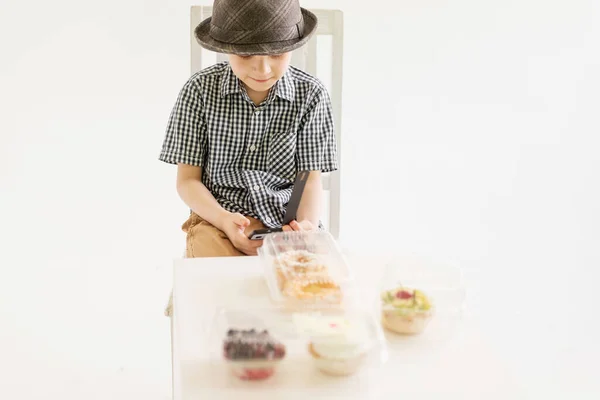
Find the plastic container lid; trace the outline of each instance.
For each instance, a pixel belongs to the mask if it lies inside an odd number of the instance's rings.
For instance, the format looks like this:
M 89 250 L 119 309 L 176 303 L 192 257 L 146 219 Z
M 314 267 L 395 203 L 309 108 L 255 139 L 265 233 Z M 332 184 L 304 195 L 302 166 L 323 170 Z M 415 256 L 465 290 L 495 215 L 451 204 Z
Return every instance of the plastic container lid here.
M 336 360 L 349 359 L 360 356 L 361 363 L 357 373 L 364 369 L 370 369 L 383 365 L 388 357 L 386 342 L 380 325 L 371 313 L 361 310 L 333 310 L 296 313 L 282 312 L 281 308 L 223 308 L 217 310 L 207 344 L 214 373 L 228 375 L 227 366 L 231 364 L 231 357 L 224 352 L 224 345 L 230 337 L 231 330 L 240 331 L 254 330 L 258 335 L 267 335 L 271 343 L 276 343 L 279 355 L 284 352 L 283 357 L 277 357 L 278 364 L 276 375 L 283 375 L 275 379 L 288 381 L 293 386 L 294 382 L 300 386 L 303 382 L 309 382 L 315 373 L 314 356 L 311 352 L 311 348 L 315 349 L 325 358 Z M 248 357 L 248 361 L 255 361 L 261 359 Z
M 383 337 L 378 324 L 367 312 L 347 311 L 339 314 L 324 314 L 320 313 L 304 314 L 297 314 L 293 315 L 294 323 L 299 333 L 309 338 L 316 351 L 325 356 L 335 359 L 344 359 L 358 354 L 371 352 L 378 353 L 380 358 L 378 362 L 384 361 L 385 351 L 382 355 L 383 345 Z
M 284 232 L 272 234 L 267 236 L 258 252 L 265 271 L 265 278 L 274 302 L 293 309 L 304 308 L 333 308 L 342 307 L 352 299 L 351 295 L 353 278 L 351 270 L 330 233 L 323 231 L 317 232 Z
M 417 256 L 394 256 L 387 261 L 380 284 L 380 295 L 377 301 L 382 305 L 391 303 L 385 299 L 390 295 L 394 296 L 398 303 L 403 303 L 401 292 L 406 291 L 414 296 L 410 299 L 404 299 L 404 302 L 413 300 L 417 309 L 426 309 L 428 305 L 435 309 L 436 314 L 451 315 L 461 314 L 464 306 L 465 292 L 461 270 L 456 266 L 447 263 L 443 263 Z
M 455 266 L 416 256 L 394 256 L 386 263 L 379 287 L 379 295 L 375 300 L 375 309 L 387 331 L 410 334 L 427 332 L 427 334 L 438 339 L 449 337 L 458 325 L 463 313 L 465 298 L 465 292 L 460 269 Z

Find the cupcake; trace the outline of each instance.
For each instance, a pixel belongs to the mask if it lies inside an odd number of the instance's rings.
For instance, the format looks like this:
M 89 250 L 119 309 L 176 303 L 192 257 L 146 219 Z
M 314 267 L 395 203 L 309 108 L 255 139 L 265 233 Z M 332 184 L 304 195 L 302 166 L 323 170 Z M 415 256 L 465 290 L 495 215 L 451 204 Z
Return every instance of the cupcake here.
M 322 341 L 316 341 L 309 344 L 309 352 L 317 368 L 322 372 L 328 375 L 337 376 L 345 376 L 354 374 L 364 363 L 367 355 L 366 351 L 359 345 L 346 343 L 342 341 L 335 343 L 325 343 Z
M 285 356 L 285 346 L 270 336 L 267 330 L 257 331 L 255 329 L 247 330 L 240 330 L 230 329 L 224 341 L 223 349 L 223 353 L 233 375 L 244 380 L 263 380 L 268 378 L 274 374 L 277 365 Z
M 402 334 L 417 334 L 423 332 L 433 315 L 433 308 L 431 302 L 425 294 L 420 290 L 403 287 L 382 292 L 382 325 L 387 329 L 394 332 Z
M 372 342 L 367 334 L 365 326 L 357 321 L 350 321 L 344 318 L 336 318 L 331 316 L 316 318 L 306 316 L 297 318 L 296 322 L 311 338 L 307 349 L 317 369 L 328 375 L 339 376 L 345 376 L 355 374 L 365 362 L 369 351 L 372 346 Z

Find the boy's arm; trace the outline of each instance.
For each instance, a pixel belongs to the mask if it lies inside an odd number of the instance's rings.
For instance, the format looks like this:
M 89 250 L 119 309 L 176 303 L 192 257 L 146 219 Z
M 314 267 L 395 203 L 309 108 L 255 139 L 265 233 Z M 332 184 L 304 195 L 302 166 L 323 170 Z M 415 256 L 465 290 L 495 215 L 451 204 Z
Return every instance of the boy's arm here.
M 322 190 L 321 173 L 335 171 L 337 167 L 337 159 L 333 117 L 333 113 L 328 93 L 324 87 L 320 87 L 315 91 L 301 120 L 302 125 L 297 134 L 296 168 L 300 171 L 310 171 L 309 175 L 296 217 L 296 221 L 291 222 L 288 229 L 295 230 L 318 229 L 319 220 L 322 203 Z
M 322 201 L 322 192 L 321 171 L 310 171 L 298 209 L 296 219 L 301 225 L 303 221 L 309 221 L 314 229 L 318 228 Z
M 218 203 L 214 197 L 202 182 L 202 167 L 183 164 L 179 163 L 177 170 L 177 192 L 186 205 L 192 209 L 197 214 L 211 224 L 221 230 L 224 230 L 223 223 L 229 212 L 222 208 Z
M 248 255 L 257 255 L 257 249 L 262 244 L 262 240 L 249 240 L 245 233 L 245 229 L 250 223 L 249 219 L 238 213 L 232 213 L 222 208 L 218 203 L 214 197 L 202 182 L 202 168 L 197 166 L 188 165 L 179 163 L 177 173 L 177 191 L 184 202 L 197 214 L 202 218 L 226 234 L 235 248 Z

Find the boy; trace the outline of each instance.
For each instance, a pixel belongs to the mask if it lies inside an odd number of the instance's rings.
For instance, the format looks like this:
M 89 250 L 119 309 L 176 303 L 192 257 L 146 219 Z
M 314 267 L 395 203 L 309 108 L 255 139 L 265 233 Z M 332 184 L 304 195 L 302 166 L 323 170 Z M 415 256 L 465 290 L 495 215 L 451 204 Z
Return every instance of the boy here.
M 283 230 L 310 230 L 318 228 L 322 189 L 320 173 L 337 170 L 337 161 L 332 112 L 327 91 L 317 79 L 289 65 L 292 51 L 304 45 L 316 30 L 317 20 L 315 15 L 299 6 L 298 0 L 214 0 L 213 16 L 201 22 L 195 29 L 196 40 L 208 50 L 229 54 L 229 61 L 212 66 L 193 75 L 183 87 L 171 114 L 160 158 L 164 162 L 177 164 L 177 191 L 191 211 L 190 216 L 181 228 L 187 233 L 186 257 L 255 255 L 263 241 L 249 239 L 248 234 L 256 229 L 281 226 L 296 174 L 300 171 L 310 171 L 296 219 Z

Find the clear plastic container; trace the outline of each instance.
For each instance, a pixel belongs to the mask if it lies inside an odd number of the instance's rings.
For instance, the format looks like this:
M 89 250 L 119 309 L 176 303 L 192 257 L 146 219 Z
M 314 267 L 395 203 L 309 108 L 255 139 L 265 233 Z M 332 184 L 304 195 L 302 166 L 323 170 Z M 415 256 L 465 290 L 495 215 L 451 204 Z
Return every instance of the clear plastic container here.
M 260 312 L 245 310 L 220 310 L 217 314 L 211 336 L 211 347 L 213 354 L 213 358 L 224 362 L 231 375 L 243 380 L 255 381 L 268 379 L 277 372 L 279 365 L 285 358 L 287 354 L 286 346 L 280 339 L 281 333 L 274 329 L 274 324 L 268 322 L 274 318 Z
M 349 266 L 332 236 L 328 232 L 321 231 L 317 232 L 283 232 L 272 234 L 267 236 L 258 252 L 265 270 L 265 276 L 271 295 L 272 300 L 277 304 L 296 310 L 306 308 L 315 309 L 344 307 L 352 301 L 351 293 L 353 276 Z
M 380 317 L 382 326 L 389 332 L 404 335 L 412 335 L 421 334 L 432 329 L 439 333 L 448 334 L 461 318 L 465 300 L 465 292 L 460 269 L 455 266 L 412 255 L 414 256 L 395 256 L 386 263 L 380 285 L 379 292 L 375 307 L 377 313 Z
M 351 376 L 382 365 L 387 359 L 387 349 L 382 329 L 372 313 L 361 311 L 333 310 L 296 313 L 282 312 L 280 308 L 258 309 L 229 308 L 217 310 L 208 343 L 213 367 L 210 371 L 221 375 L 225 375 L 234 382 L 245 381 L 263 381 L 288 387 L 302 387 L 335 376 Z M 231 331 L 249 331 L 247 340 L 235 341 L 237 355 L 231 348 Z M 276 343 L 277 355 L 273 352 L 271 357 L 265 357 L 265 342 Z M 214 376 L 214 382 L 218 381 L 224 377 Z
M 338 314 L 334 313 L 294 314 L 294 323 L 298 330 L 309 339 L 308 347 L 312 362 L 316 369 L 327 375 L 336 376 L 346 376 L 355 374 L 366 366 L 380 365 L 387 360 L 387 351 L 382 330 L 377 320 L 368 312 L 356 310 L 351 311 L 347 310 Z

